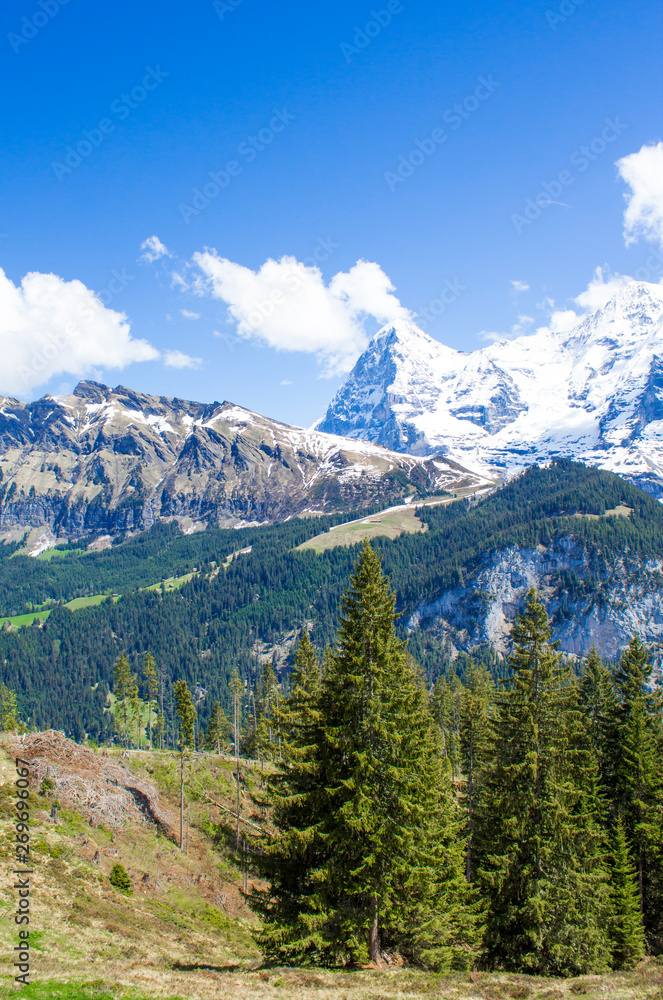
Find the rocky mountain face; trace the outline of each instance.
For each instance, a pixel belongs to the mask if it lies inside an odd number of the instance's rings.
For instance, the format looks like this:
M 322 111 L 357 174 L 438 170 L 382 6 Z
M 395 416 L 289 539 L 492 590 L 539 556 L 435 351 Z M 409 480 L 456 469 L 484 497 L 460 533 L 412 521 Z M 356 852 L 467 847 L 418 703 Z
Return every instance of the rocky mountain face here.
M 361 440 L 351 440 L 281 424 L 228 402 L 208 404 L 145 395 L 120 386 L 115 389 L 90 381 L 80 383 L 70 397 L 46 397 L 28 404 L 0 396 L 0 533 L 5 536 L 19 527 L 47 527 L 55 537 L 75 537 L 99 530 L 113 535 L 148 528 L 159 518 L 189 518 L 201 525 L 210 522 L 224 526 L 281 521 L 293 515 L 349 509 L 479 482 L 479 478 L 449 460 L 406 456 Z
M 623 476 L 656 496 L 663 497 L 663 286 L 634 281 L 624 285 L 605 306 L 568 332 L 545 331 L 495 343 L 470 353 L 450 349 L 404 320 L 382 328 L 359 360 L 316 427 L 320 430 L 378 443 L 395 450 L 423 456 L 437 452 L 484 474 L 510 475 L 523 467 L 556 457 L 570 457 Z
M 528 590 L 533 586 L 542 597 L 554 626 L 554 639 L 560 641 L 560 650 L 585 657 L 594 643 L 603 657 L 617 659 L 635 632 L 658 650 L 663 639 L 663 561 L 626 553 L 618 559 L 605 559 L 600 552 L 590 552 L 571 537 L 551 546 L 532 549 L 513 547 L 487 554 L 475 572 L 467 575 L 462 585 L 446 592 L 435 601 L 421 604 L 407 622 L 409 628 L 430 631 L 440 639 L 449 641 L 454 648 L 469 652 L 477 646 L 490 644 L 503 653 L 508 650 L 511 625 L 522 608 Z M 578 581 L 576 593 L 569 586 L 570 578 Z

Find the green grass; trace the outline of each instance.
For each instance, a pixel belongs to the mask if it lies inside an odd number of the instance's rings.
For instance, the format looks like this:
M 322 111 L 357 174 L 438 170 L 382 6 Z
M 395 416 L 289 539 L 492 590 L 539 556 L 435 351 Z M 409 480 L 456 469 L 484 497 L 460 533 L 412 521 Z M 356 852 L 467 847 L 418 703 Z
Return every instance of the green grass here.
M 94 595 L 87 597 L 76 598 L 64 605 L 70 610 L 74 611 L 85 607 L 96 606 L 103 602 L 110 595 L 104 594 L 100 595 Z M 115 598 L 116 601 L 119 598 Z
M 426 528 L 417 517 L 414 508 L 388 513 L 380 513 L 341 525 L 308 540 L 297 548 L 301 550 L 311 549 L 319 553 L 326 549 L 357 544 L 366 538 L 385 537 L 394 538 L 405 532 L 421 532 Z
M 418 519 L 416 509 L 412 507 L 404 510 L 384 511 L 336 526 L 306 541 L 297 547 L 298 550 L 312 550 L 318 553 L 331 548 L 354 545 L 366 539 L 381 537 L 395 538 L 404 533 L 418 533 L 426 530 L 427 526 Z M 447 503 L 491 489 L 485 485 L 480 487 L 469 487 L 458 489 L 452 494 L 427 498 L 416 503 L 416 508 Z
M 0 627 L 4 622 L 8 621 L 13 629 L 17 629 L 23 627 L 32 625 L 36 619 L 45 620 L 49 617 L 52 609 L 48 609 L 24 614 L 16 616 L 4 616 L 0 617 Z M 102 603 L 110 595 L 106 594 L 76 598 L 63 605 L 71 611 L 75 611 L 85 607 L 96 606 Z M 119 596 L 112 598 L 115 601 L 119 600 Z
M 143 995 L 127 991 L 123 989 L 119 992 L 108 992 L 107 986 L 102 981 L 94 981 L 80 984 L 64 983 L 51 980 L 46 982 L 34 982 L 26 986 L 22 986 L 19 992 L 12 988 L 5 992 L 4 990 L 0 993 L 1 997 L 19 997 L 29 1000 L 119 1000 L 123 997 L 131 997 L 131 1000 L 146 1000 Z
M 0 621 L 4 624 L 7 620 L 13 628 L 19 628 L 25 626 L 32 625 L 35 619 L 44 620 L 51 614 L 50 610 L 34 612 L 16 616 L 3 616 Z
M 175 578 L 169 578 L 163 581 L 163 585 L 166 591 L 170 591 L 181 588 L 185 584 L 189 582 L 194 576 L 199 575 L 192 572 Z M 162 582 L 161 582 L 140 589 L 149 591 L 162 590 Z
M 630 519 L 633 509 L 625 505 L 621 504 L 612 509 L 607 510 L 602 514 L 598 515 L 589 513 L 588 514 L 576 513 L 572 516 L 579 518 L 584 518 L 592 520 L 598 520 L 603 518 L 616 517 L 624 517 Z
M 41 561 L 50 561 L 54 558 L 65 558 L 71 555 L 79 555 L 83 554 L 83 550 L 79 548 L 73 549 L 65 549 L 51 548 L 39 554 L 36 558 Z

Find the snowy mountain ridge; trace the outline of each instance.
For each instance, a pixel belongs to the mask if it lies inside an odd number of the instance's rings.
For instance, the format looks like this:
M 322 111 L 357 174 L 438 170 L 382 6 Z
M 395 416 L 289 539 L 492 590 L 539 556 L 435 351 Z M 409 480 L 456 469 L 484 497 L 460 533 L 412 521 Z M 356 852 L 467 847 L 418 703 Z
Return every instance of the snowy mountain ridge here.
M 366 439 L 397 451 L 420 455 L 437 453 L 483 473 L 499 471 L 505 477 L 534 462 L 565 456 L 620 474 L 658 496 L 663 496 L 663 286 L 633 281 L 624 285 L 603 307 L 566 332 L 544 330 L 512 340 L 503 340 L 471 352 L 460 352 L 438 342 L 409 322 L 399 321 L 380 329 L 338 392 L 316 429 L 349 437 Z

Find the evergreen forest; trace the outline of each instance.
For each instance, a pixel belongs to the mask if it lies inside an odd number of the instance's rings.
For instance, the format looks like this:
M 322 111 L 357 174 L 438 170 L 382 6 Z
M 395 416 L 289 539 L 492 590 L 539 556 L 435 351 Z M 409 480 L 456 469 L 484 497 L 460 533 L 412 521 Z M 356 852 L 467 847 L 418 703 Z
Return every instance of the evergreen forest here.
M 105 551 L 85 551 L 86 539 L 52 551 L 50 560 L 23 556 L 17 544 L 0 546 L 0 682 L 15 692 L 21 717 L 33 727 L 54 727 L 75 738 L 117 739 L 109 700 L 115 661 L 124 651 L 138 680 L 140 698 L 149 698 L 142 664 L 148 651 L 155 659 L 165 719 L 172 743 L 175 720 L 173 682 L 184 678 L 196 695 L 199 726 L 204 729 L 217 700 L 227 713 L 231 711 L 230 679 L 235 670 L 251 691 L 258 683 L 267 649 L 308 623 L 318 651 L 335 641 L 341 598 L 357 549 L 343 546 L 318 553 L 297 548 L 307 539 L 347 519 L 348 514 L 295 520 L 277 525 L 236 530 L 214 528 L 184 536 L 174 523 L 156 524 L 150 531 L 121 540 Z M 637 574 L 639 561 L 663 558 L 663 507 L 650 496 L 616 476 L 561 459 L 547 468 L 534 467 L 482 501 L 419 508 L 418 515 L 427 530 L 376 543 L 396 595 L 397 633 L 404 639 L 407 619 L 421 601 L 431 601 L 460 583 L 492 553 L 511 547 L 554 547 L 573 542 L 586 553 L 584 573 L 564 572 L 556 576 L 553 597 L 557 598 L 554 624 L 564 616 L 566 603 L 579 598 L 598 605 L 606 598 L 611 563 L 628 553 Z M 431 684 L 449 672 L 465 676 L 467 654 L 458 655 L 424 627 L 409 634 L 409 649 Z M 472 652 L 499 679 L 511 669 L 489 646 Z M 48 617 L 17 628 L 8 623 L 11 617 L 48 608 Z M 99 604 L 70 611 L 65 603 L 99 595 Z M 621 506 L 629 509 L 630 516 L 602 516 Z M 244 716 L 252 710 L 247 698 L 242 708 Z M 173 577 L 178 584 L 170 590 L 165 581 Z M 279 680 L 288 687 L 287 670 Z
M 465 684 L 456 676 L 439 679 L 432 692 L 395 629 L 395 599 L 375 553 L 366 542 L 342 601 L 338 636 L 320 662 L 305 630 L 298 645 L 288 698 L 271 701 L 256 750 L 272 761 L 260 801 L 270 806 L 275 832 L 263 833 L 253 847 L 253 866 L 261 881 L 249 891 L 250 902 L 263 921 L 256 937 L 267 958 L 279 964 L 391 964 L 399 955 L 411 963 L 441 971 L 475 967 L 541 975 L 571 976 L 632 967 L 645 955 L 663 952 L 663 809 L 661 696 L 651 685 L 652 668 L 644 645 L 635 635 L 612 673 L 593 649 L 576 677 L 557 652 L 544 605 L 532 589 L 514 625 L 509 682 L 499 685 L 483 665 L 468 663 Z

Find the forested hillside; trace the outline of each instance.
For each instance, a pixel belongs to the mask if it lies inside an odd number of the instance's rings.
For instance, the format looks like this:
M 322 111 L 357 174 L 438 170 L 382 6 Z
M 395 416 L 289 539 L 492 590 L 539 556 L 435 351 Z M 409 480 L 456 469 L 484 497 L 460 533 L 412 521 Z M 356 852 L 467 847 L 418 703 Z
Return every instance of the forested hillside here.
M 342 616 L 334 648 L 319 662 L 305 632 L 297 649 L 290 696 L 273 703 L 260 720 L 258 749 L 275 764 L 265 779 L 275 832 L 263 833 L 253 854 L 254 868 L 268 886 L 253 886 L 249 901 L 263 921 L 256 937 L 267 958 L 285 964 L 391 964 L 395 951 L 410 963 L 443 971 L 478 967 L 524 974 L 573 976 L 629 968 L 663 951 L 661 828 L 663 735 L 660 692 L 652 686 L 652 666 L 646 646 L 634 635 L 614 671 L 607 669 L 593 648 L 576 677 L 555 648 L 546 609 L 532 589 L 514 623 L 509 685 L 498 686 L 485 668 L 469 662 L 465 685 L 456 678 L 438 680 L 432 697 L 394 628 L 394 602 L 376 554 L 366 541 L 342 601 Z M 489 987 L 484 996 L 505 995 Z
M 84 733 L 107 738 L 113 730 L 110 715 L 104 711 L 114 662 L 123 649 L 135 665 L 151 649 L 166 680 L 165 711 L 172 711 L 171 684 L 180 677 L 204 693 L 198 707 L 204 725 L 215 700 L 229 705 L 228 680 L 234 668 L 253 685 L 261 669 L 255 644 L 276 643 L 284 634 L 310 622 L 314 644 L 320 649 L 333 640 L 338 621 L 339 601 L 356 554 L 353 548 L 334 548 L 321 553 L 294 550 L 301 542 L 342 519 L 294 519 L 278 526 L 225 531 L 214 529 L 185 537 L 174 525 L 159 525 L 104 552 L 84 555 L 73 550 L 47 562 L 18 556 L 5 547 L 0 560 L 0 607 L 5 615 L 49 600 L 64 600 L 91 593 L 123 594 L 120 600 L 73 612 L 56 606 L 46 622 L 0 632 L 0 680 L 16 691 L 22 716 L 39 727 L 54 726 L 79 739 Z M 657 561 L 663 558 L 663 508 L 651 497 L 614 475 L 560 460 L 546 469 L 535 467 L 484 500 L 421 509 L 418 516 L 429 526 L 425 533 L 378 541 L 384 565 L 396 593 L 401 635 L 416 609 L 462 584 L 491 554 L 507 548 L 576 547 L 586 554 L 580 570 L 553 572 L 546 600 L 558 602 L 552 622 L 561 628 L 576 598 L 598 605 L 610 597 L 610 566 L 625 556 L 652 564 L 650 601 L 660 600 L 663 584 Z M 444 672 L 452 654 L 448 642 L 424 621 L 411 637 L 410 648 L 432 680 Z M 196 570 L 190 581 L 172 592 L 136 589 Z M 479 657 L 500 672 L 500 659 L 486 646 Z M 228 562 L 229 554 L 251 549 Z

